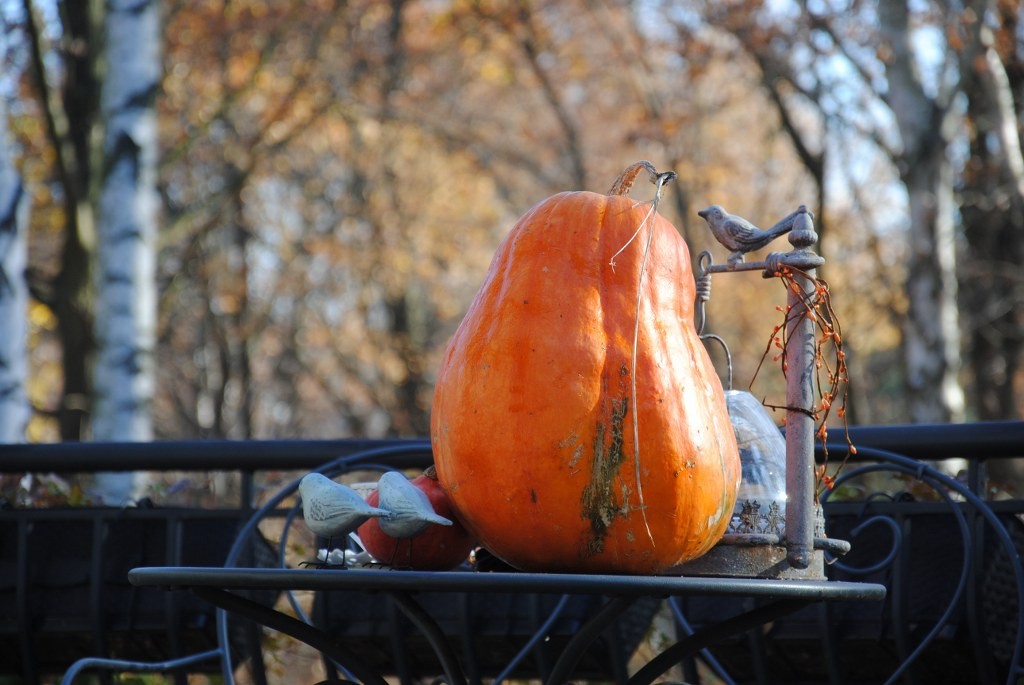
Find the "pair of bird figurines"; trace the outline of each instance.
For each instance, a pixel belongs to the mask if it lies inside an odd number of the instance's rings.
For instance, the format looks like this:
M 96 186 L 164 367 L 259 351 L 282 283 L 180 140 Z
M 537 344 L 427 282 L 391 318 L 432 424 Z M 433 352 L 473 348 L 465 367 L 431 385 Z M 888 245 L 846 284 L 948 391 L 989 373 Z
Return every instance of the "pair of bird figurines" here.
M 328 545 L 320 562 L 326 565 L 345 565 L 347 558 L 343 552 L 337 553 L 332 547 L 333 539 L 345 537 L 371 518 L 376 518 L 383 532 L 396 539 L 411 538 L 423 532 L 431 525 L 453 526 L 452 521 L 436 513 L 427 495 L 399 472 L 385 472 L 377 483 L 378 503 L 374 507 L 352 488 L 334 481 L 320 473 L 310 473 L 302 478 L 299 485 L 305 523 L 314 534 L 327 539 Z

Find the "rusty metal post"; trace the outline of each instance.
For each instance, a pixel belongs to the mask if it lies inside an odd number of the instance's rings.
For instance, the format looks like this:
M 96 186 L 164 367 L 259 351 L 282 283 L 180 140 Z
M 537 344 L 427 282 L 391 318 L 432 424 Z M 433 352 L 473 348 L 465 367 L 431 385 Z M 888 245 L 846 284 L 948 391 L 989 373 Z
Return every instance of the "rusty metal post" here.
M 806 569 L 810 565 L 814 551 L 814 528 L 815 522 L 814 499 L 814 454 L 815 424 L 814 417 L 815 341 L 815 326 L 811 319 L 798 313 L 806 309 L 805 298 L 801 292 L 789 291 L 787 298 L 789 316 L 786 356 L 787 408 L 786 437 L 787 455 L 786 488 L 787 492 L 785 541 L 788 562 L 793 568 Z M 788 239 L 795 249 L 785 256 L 784 263 L 802 269 L 810 278 L 796 275 L 795 282 L 804 292 L 813 294 L 815 269 L 824 261 L 809 248 L 818 240 L 810 214 L 803 212 L 797 218 Z

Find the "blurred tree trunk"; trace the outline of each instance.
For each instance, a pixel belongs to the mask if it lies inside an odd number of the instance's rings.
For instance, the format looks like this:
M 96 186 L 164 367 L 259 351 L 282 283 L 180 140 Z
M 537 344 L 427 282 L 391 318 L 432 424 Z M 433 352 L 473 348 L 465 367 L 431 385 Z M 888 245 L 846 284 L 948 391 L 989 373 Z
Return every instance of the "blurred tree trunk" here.
M 30 0 L 23 0 L 31 60 L 30 68 L 35 83 L 49 141 L 54 153 L 54 165 L 63 203 L 65 225 L 58 273 L 52 280 L 30 279 L 30 289 L 34 297 L 51 309 L 56 319 L 61 348 L 63 385 L 61 400 L 56 412 L 61 440 L 80 440 L 88 419 L 92 395 L 88 368 L 94 346 L 92 336 L 92 315 L 89 297 L 90 246 L 94 239 L 93 213 L 89 198 L 91 172 L 90 143 L 96 117 L 98 85 L 95 72 L 97 42 L 95 36 L 97 2 L 73 2 L 60 4 L 63 33 L 67 45 L 74 47 L 62 53 L 64 79 L 59 91 L 48 82 L 42 33 Z
M 1018 305 L 1024 298 L 1024 285 L 1018 272 L 1024 261 L 1024 164 L 1017 122 L 1018 103 L 1024 86 L 1024 65 L 1016 53 L 1017 17 L 1012 11 L 998 12 L 993 2 L 974 3 L 976 21 L 966 25 L 966 48 L 961 54 L 961 66 L 968 102 L 970 153 L 960 187 L 961 213 L 968 250 L 962 270 L 962 310 L 966 319 L 968 361 L 973 379 L 973 397 L 979 420 L 1020 419 L 1022 410 L 1016 387 L 1024 346 L 1024 310 Z
M 93 375 L 96 401 L 92 425 L 94 439 L 144 441 L 152 438 L 150 408 L 154 387 L 153 351 L 156 317 L 156 288 L 155 269 L 157 222 L 156 170 L 158 146 L 154 101 L 161 78 L 159 14 L 156 0 L 142 2 L 119 0 L 108 2 L 105 20 L 105 44 L 107 67 L 101 98 L 101 114 L 104 130 L 102 175 L 98 211 L 96 328 L 97 356 Z M 130 473 L 116 480 L 130 489 Z M 119 487 L 107 478 L 102 479 L 107 487 Z
M 30 414 L 30 408 L 26 392 L 27 370 L 27 318 L 28 294 L 25 273 L 27 265 L 27 235 L 30 203 L 26 190 L 11 160 L 11 151 L 7 128 L 7 114 L 4 102 L 0 98 L 0 329 L 4 330 L 0 338 L 0 443 L 23 442 Z
M 894 161 L 907 191 L 910 214 L 906 291 L 908 308 L 903 327 L 902 346 L 906 377 L 907 397 L 912 421 L 922 423 L 955 421 L 964 419 L 964 398 L 958 375 L 960 368 L 960 336 L 957 304 L 956 247 L 953 188 L 954 174 L 949 151 L 956 124 L 951 92 L 944 98 L 929 96 L 916 68 L 910 33 L 909 10 L 906 2 L 878 2 L 880 38 L 889 56 L 884 62 L 888 88 L 885 98 L 896 120 L 902 143 Z
M 570 167 L 570 178 L 574 188 L 586 189 L 588 181 L 579 126 L 571 114 L 570 109 L 563 100 L 564 96 L 543 65 L 544 39 L 536 23 L 535 10 L 530 2 L 521 2 L 518 7 L 518 19 L 520 26 L 519 46 L 539 84 L 545 100 L 549 105 L 564 136 L 565 153 Z

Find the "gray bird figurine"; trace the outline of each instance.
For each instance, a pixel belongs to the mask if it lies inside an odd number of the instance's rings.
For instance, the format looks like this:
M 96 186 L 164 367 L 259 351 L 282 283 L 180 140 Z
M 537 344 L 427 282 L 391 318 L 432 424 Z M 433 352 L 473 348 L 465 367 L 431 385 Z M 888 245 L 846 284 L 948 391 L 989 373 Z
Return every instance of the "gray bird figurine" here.
M 422 532 L 431 524 L 451 526 L 452 521 L 437 514 L 425 493 L 414 485 L 400 472 L 385 472 L 378 481 L 379 505 L 388 512 L 388 516 L 380 518 L 379 523 L 381 530 L 388 535 L 395 538 L 410 538 Z
M 333 538 L 342 537 L 353 531 L 371 517 L 385 517 L 390 514 L 387 510 L 371 506 L 352 488 L 336 482 L 319 473 L 309 473 L 300 480 L 299 490 L 303 505 L 303 513 L 306 525 L 314 534 L 328 539 L 328 550 L 330 550 Z
M 731 251 L 727 263 L 732 264 L 743 261 L 745 253 L 757 250 L 765 246 L 775 239 L 792 230 L 795 220 L 798 215 L 807 211 L 804 206 L 784 218 L 771 228 L 766 230 L 758 228 L 742 217 L 730 214 L 719 205 L 712 205 L 699 211 L 698 215 L 704 218 L 717 241 Z

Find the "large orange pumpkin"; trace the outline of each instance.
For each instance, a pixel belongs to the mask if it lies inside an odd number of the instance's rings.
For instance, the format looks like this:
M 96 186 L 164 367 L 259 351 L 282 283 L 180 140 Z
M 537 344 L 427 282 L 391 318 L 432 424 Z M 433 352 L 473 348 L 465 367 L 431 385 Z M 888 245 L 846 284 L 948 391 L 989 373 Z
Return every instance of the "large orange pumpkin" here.
M 695 288 L 687 246 L 671 223 L 656 213 L 630 243 L 652 207 L 623 195 L 567 191 L 542 201 L 520 219 L 499 247 L 482 286 L 450 344 L 439 371 L 432 411 L 432 439 L 437 474 L 462 522 L 488 550 L 517 568 L 533 571 L 656 573 L 705 553 L 720 539 L 731 517 L 740 477 L 740 462 L 721 384 L 692 323 Z M 639 462 L 634 445 L 634 401 L 636 408 Z M 628 190 L 631 183 L 619 181 L 615 188 Z M 645 260 L 648 231 L 654 231 Z M 636 342 L 634 396 L 634 338 Z

